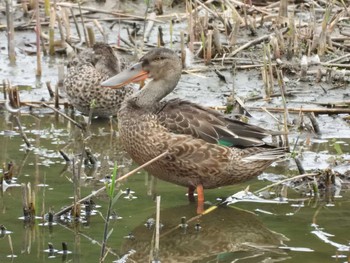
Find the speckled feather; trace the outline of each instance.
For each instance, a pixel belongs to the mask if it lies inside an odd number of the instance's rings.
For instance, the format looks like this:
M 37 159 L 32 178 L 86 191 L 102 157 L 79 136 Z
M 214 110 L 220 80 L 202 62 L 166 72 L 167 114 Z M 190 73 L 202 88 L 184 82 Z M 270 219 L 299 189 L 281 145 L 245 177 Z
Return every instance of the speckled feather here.
M 156 157 L 164 152 L 169 151 L 167 156 L 144 168 L 151 174 L 163 180 L 188 187 L 202 184 L 204 188 L 212 188 L 242 182 L 258 175 L 273 162 L 284 155 L 284 149 L 265 146 L 262 139 L 270 133 L 261 128 L 234 120 L 230 120 L 221 114 L 192 103 L 180 100 L 172 100 L 167 102 L 151 101 L 156 97 L 163 97 L 174 89 L 180 77 L 181 71 L 181 62 L 174 52 L 166 49 L 155 49 L 144 56 L 141 60 L 144 70 L 148 71 L 153 79 L 141 92 L 124 101 L 118 116 L 120 137 L 125 149 L 138 164 L 142 164 Z M 221 137 L 232 135 L 232 139 L 239 147 L 229 147 L 216 144 Z M 163 77 L 168 79 L 159 83 Z M 156 92 L 161 92 L 165 94 L 161 96 Z M 168 89 L 165 93 L 162 89 Z M 146 93 L 145 98 L 141 97 Z
M 64 85 L 69 101 L 74 107 L 85 115 L 89 114 L 92 102 L 94 101 L 93 116 L 106 117 L 117 115 L 117 113 L 121 105 L 122 101 L 134 91 L 132 87 L 128 86 L 118 90 L 106 88 L 100 86 L 101 82 L 118 73 L 124 66 L 120 63 L 119 59 L 115 54 L 109 45 L 102 43 L 96 43 L 92 49 L 87 49 L 80 53 L 78 57 L 71 61 L 68 67 L 68 71 L 64 80 Z

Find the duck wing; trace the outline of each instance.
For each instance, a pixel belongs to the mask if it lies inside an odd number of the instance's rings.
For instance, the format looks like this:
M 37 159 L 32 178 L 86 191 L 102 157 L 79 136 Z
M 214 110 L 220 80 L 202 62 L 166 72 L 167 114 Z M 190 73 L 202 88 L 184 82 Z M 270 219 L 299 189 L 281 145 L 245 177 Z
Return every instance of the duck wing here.
M 267 146 L 263 139 L 272 133 L 259 127 L 236 120 L 231 119 L 216 111 L 202 107 L 194 103 L 178 99 L 173 99 L 168 101 L 160 103 L 156 113 L 160 122 L 170 131 L 177 134 L 184 134 L 191 135 L 195 138 L 200 138 L 210 143 L 223 145 L 231 147 L 244 148 L 256 146 Z

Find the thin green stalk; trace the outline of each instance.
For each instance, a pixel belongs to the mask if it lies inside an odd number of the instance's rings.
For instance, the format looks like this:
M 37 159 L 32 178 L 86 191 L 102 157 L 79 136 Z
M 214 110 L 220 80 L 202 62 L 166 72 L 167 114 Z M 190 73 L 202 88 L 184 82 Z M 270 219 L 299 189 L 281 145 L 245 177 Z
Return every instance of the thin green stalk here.
M 118 168 L 117 163 L 115 163 L 113 171 L 112 180 L 111 184 L 106 184 L 106 189 L 109 200 L 106 218 L 105 217 L 105 222 L 103 238 L 101 249 L 100 259 L 99 261 L 100 263 L 104 262 L 104 260 L 106 256 L 106 248 L 108 237 L 112 234 L 113 230 L 112 228 L 108 233 L 108 228 L 110 220 L 110 216 L 111 212 L 113 206 L 121 195 L 122 194 L 121 190 L 116 196 L 115 194 L 115 190 L 116 180 Z

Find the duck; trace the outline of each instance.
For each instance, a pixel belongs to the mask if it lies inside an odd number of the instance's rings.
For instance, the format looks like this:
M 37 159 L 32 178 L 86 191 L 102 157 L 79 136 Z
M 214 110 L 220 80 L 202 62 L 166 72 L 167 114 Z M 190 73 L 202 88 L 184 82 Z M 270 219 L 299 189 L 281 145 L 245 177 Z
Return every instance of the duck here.
M 166 48 L 155 48 L 144 55 L 137 63 L 113 77 L 101 83 L 101 86 L 117 89 L 131 82 L 138 82 L 147 78 L 151 79 L 146 85 L 123 102 L 118 113 L 118 125 L 120 140 L 125 150 L 137 164 L 141 165 L 164 153 L 164 157 L 157 160 L 144 168 L 147 172 L 160 179 L 188 188 L 189 200 L 193 199 L 193 192 L 197 191 L 197 213 L 203 212 L 204 194 L 203 189 L 210 189 L 244 182 L 259 175 L 274 162 L 285 157 L 286 151 L 284 147 L 276 147 L 267 143 L 262 139 L 277 132 L 269 131 L 257 126 L 234 119 L 231 119 L 219 112 L 179 98 L 165 100 L 164 98 L 174 90 L 181 77 L 182 69 L 181 60 L 174 51 Z
M 67 98 L 70 104 L 84 115 L 89 116 L 91 110 L 91 112 L 93 117 L 107 118 L 111 116 L 116 116 L 123 100 L 134 92 L 134 88 L 129 85 L 117 90 L 109 89 L 105 89 L 100 86 L 101 82 L 119 73 L 126 66 L 121 61 L 110 45 L 101 42 L 97 42 L 92 47 L 84 50 L 67 65 L 68 70 L 63 82 L 63 85 L 67 95 Z

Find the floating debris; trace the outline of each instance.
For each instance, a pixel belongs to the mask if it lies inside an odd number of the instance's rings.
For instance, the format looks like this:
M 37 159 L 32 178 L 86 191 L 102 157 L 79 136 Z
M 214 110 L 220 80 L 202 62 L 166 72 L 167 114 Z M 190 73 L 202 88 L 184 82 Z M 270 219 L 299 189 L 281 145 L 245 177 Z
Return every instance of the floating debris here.
M 16 183 L 16 178 L 13 178 L 10 182 L 3 180 L 1 186 L 2 184 L 2 188 L 1 188 L 3 192 L 6 192 L 8 188 L 16 187 L 20 187 L 21 185 Z
M 236 193 L 237 194 L 232 195 L 222 202 L 228 205 L 233 204 L 239 202 L 245 202 L 264 203 L 269 203 L 284 204 L 289 202 L 285 199 L 277 198 L 273 200 L 269 200 L 261 198 L 255 195 L 251 192 L 245 190 L 241 191 Z
M 129 235 L 123 237 L 123 238 L 133 240 L 135 239 L 135 236 L 131 233 L 127 234 Z
M 156 220 L 154 218 L 150 218 L 148 219 L 147 219 L 146 223 L 144 225 L 149 229 L 151 229 L 155 224 Z
M 129 262 L 128 259 L 129 257 L 135 253 L 136 253 L 136 251 L 132 249 L 129 251 L 127 251 L 129 252 L 120 258 L 120 259 L 113 261 L 113 263 L 125 263 Z
M 119 220 L 123 218 L 124 217 L 119 216 L 116 211 L 113 211 L 110 216 L 110 219 L 113 220 Z
M 319 238 L 326 243 L 331 245 L 337 248 L 338 251 L 347 252 L 350 250 L 350 246 L 348 245 L 339 244 L 339 243 L 332 241 L 328 238 L 333 237 L 335 235 L 325 232 L 319 228 L 316 224 L 313 224 L 312 226 L 316 229 L 315 230 L 310 232 L 315 235 Z
M 256 212 L 259 212 L 265 214 L 272 215 L 276 215 L 273 213 L 265 210 L 259 209 L 255 209 Z
M 309 248 L 301 247 L 294 247 L 282 246 L 278 248 L 290 251 L 306 252 L 314 252 L 314 250 Z

